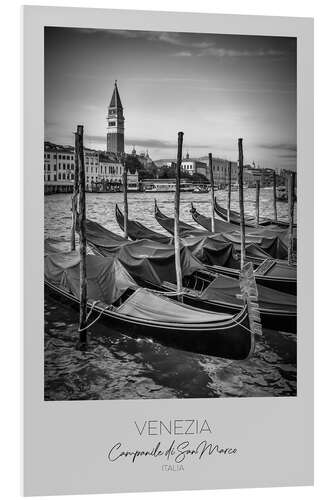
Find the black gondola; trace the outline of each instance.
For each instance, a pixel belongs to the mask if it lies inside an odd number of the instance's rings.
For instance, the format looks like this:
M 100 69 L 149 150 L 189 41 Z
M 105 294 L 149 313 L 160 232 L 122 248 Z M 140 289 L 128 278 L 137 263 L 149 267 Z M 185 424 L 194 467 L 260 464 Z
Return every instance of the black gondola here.
M 270 258 L 282 260 L 287 258 L 288 254 L 288 249 L 286 244 L 280 236 L 279 234 L 273 234 L 266 232 L 268 233 L 257 234 L 252 235 L 247 234 L 246 239 L 246 244 L 255 244 L 271 256 Z M 162 227 L 171 234 L 173 234 L 174 228 L 174 219 L 163 214 L 158 207 L 158 206 L 155 200 L 155 218 Z M 218 231 L 218 232 L 224 240 L 239 246 L 240 248 L 240 235 L 239 230 L 237 231 L 233 230 L 228 232 L 222 231 Z M 188 224 L 180 221 L 180 235 L 183 237 L 190 236 L 194 236 L 202 234 L 201 230 L 196 229 Z M 191 234 L 190 228 L 192 228 L 192 232 Z
M 273 247 L 273 252 L 279 252 L 280 258 L 287 258 L 287 249 L 289 236 L 289 232 L 287 229 L 276 226 L 272 229 L 270 225 L 265 227 L 256 228 L 250 227 L 245 227 L 247 245 L 251 243 L 259 246 L 261 241 L 264 241 L 265 246 L 269 245 L 269 241 L 274 241 L 276 237 L 283 245 L 277 248 Z M 224 234 L 227 240 L 231 238 L 235 239 L 235 236 L 240 239 L 240 232 L 239 225 L 233 224 L 220 219 L 214 218 L 215 228 L 215 232 Z M 208 231 L 211 231 L 211 218 L 200 214 L 191 202 L 191 207 L 190 211 L 193 219 L 196 223 Z M 296 227 L 294 230 L 294 238 L 296 238 Z
M 196 257 L 202 262 L 207 265 L 223 266 L 228 259 L 229 267 L 234 267 L 238 269 L 239 265 L 232 255 L 233 250 L 238 254 L 241 246 L 230 242 L 221 234 L 212 233 L 205 230 L 194 230 L 191 234 L 186 230 L 179 229 L 183 244 L 189 247 Z M 127 231 L 128 235 L 132 240 L 149 239 L 166 244 L 173 244 L 173 237 L 165 235 L 146 227 L 142 223 L 128 219 L 127 224 Z M 270 254 L 261 249 L 256 243 L 247 243 L 246 247 L 248 260 L 259 265 L 265 260 L 271 258 Z M 116 203 L 115 213 L 118 224 L 123 231 L 124 229 L 124 216 Z M 216 273 L 220 270 L 215 269 Z
M 247 305 L 234 315 L 227 313 L 205 311 L 178 302 L 156 292 L 139 287 L 117 258 L 106 258 L 94 255 L 87 255 L 88 306 L 91 310 L 89 322 L 98 318 L 110 325 L 110 336 L 115 331 L 136 337 L 148 337 L 174 347 L 208 355 L 231 359 L 244 360 L 254 351 L 254 332 L 251 331 Z M 60 253 L 50 252 L 45 255 L 44 270 L 45 285 L 48 292 L 77 307 L 79 303 L 79 255 L 75 252 Z
M 93 221 L 87 220 L 87 240 L 94 252 L 104 256 L 116 256 L 139 285 L 152 289 L 170 292 L 176 292 L 176 277 L 174 259 L 174 247 L 147 239 L 130 241 L 115 234 Z M 216 273 L 198 261 L 186 246 L 181 245 L 181 261 L 183 281 L 183 299 L 185 303 L 207 310 L 222 311 L 233 313 L 242 308 L 242 301 L 240 297 L 239 279 Z M 296 296 L 258 285 L 258 300 L 263 326 L 277 330 L 296 331 Z
M 261 217 L 259 220 L 259 225 L 265 227 L 269 228 L 273 230 L 280 227 L 285 229 L 289 226 L 288 222 L 279 220 L 277 223 L 273 220 L 274 219 Z M 215 196 L 214 201 L 214 208 L 216 212 L 223 220 L 228 221 L 228 213 L 227 209 L 223 208 L 217 201 Z M 240 217 L 239 213 L 233 210 L 230 210 L 230 223 L 239 226 L 240 222 Z M 247 227 L 256 228 L 256 221 L 255 217 L 247 215 L 245 218 L 245 224 Z
M 270 288 L 295 295 L 297 292 L 297 269 L 295 265 L 288 265 L 285 261 L 275 259 L 264 259 L 255 270 L 255 276 L 257 283 Z M 166 216 L 161 212 L 155 203 L 155 217 L 162 227 L 173 234 L 174 219 Z M 284 253 L 285 247 L 278 237 L 273 238 L 268 238 L 265 244 L 266 249 L 270 248 L 270 252 L 274 252 L 276 255 L 280 255 L 280 250 Z M 214 268 L 215 272 L 220 272 L 228 276 L 235 277 L 239 277 L 239 265 L 228 267 L 228 262 L 224 266 L 220 266 L 220 269 Z M 220 234 L 220 238 L 227 242 L 231 243 L 235 246 L 240 245 L 240 235 L 237 233 Z M 183 236 L 182 230 L 180 228 L 180 235 Z M 180 227 L 186 223 L 180 222 Z M 186 231 L 184 236 L 188 235 L 188 231 Z M 261 237 L 259 239 L 264 240 Z

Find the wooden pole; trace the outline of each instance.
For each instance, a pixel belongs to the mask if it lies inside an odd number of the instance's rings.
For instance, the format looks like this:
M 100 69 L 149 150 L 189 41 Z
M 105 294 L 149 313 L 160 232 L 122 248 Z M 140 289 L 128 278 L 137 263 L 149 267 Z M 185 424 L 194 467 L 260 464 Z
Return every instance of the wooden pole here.
M 230 219 L 231 201 L 231 185 L 232 163 L 230 160 L 228 163 L 228 191 L 227 210 L 227 218 L 229 223 L 230 223 Z
M 128 238 L 128 174 L 128 170 L 126 162 L 126 160 L 124 157 L 123 164 L 124 169 L 123 174 L 123 185 L 124 205 L 124 236 L 127 240 Z
M 209 170 L 210 174 L 211 194 L 211 231 L 215 233 L 215 228 L 214 209 L 214 181 L 213 170 L 212 153 L 209 153 Z
M 175 206 L 174 217 L 174 236 L 175 258 L 176 278 L 177 286 L 178 300 L 182 302 L 182 296 L 180 295 L 182 288 L 182 273 L 180 255 L 179 221 L 180 195 L 180 174 L 182 158 L 183 132 L 178 132 L 178 148 L 177 153 L 176 176 Z
M 288 204 L 289 224 L 288 247 L 288 264 L 292 264 L 293 252 L 293 231 L 294 209 L 294 195 L 295 177 L 295 173 L 291 172 L 288 177 Z
M 87 332 L 86 328 L 87 324 L 86 317 L 87 319 L 87 288 L 86 265 L 86 210 L 85 187 L 85 168 L 84 159 L 83 136 L 83 125 L 77 125 L 77 152 L 79 172 L 79 202 L 78 223 L 79 237 L 80 259 L 80 307 L 79 324 L 80 342 L 85 343 L 87 340 Z
M 241 270 L 245 264 L 246 253 L 245 248 L 245 224 L 244 207 L 243 184 L 243 169 L 244 165 L 243 152 L 243 139 L 239 137 L 238 142 L 239 159 L 238 172 L 239 196 L 239 201 L 240 223 L 241 247 Z
M 257 229 L 259 227 L 260 209 L 260 179 L 256 179 L 255 184 L 256 182 L 256 225 Z
M 278 221 L 277 214 L 277 198 L 276 187 L 277 189 L 276 180 L 276 172 L 277 171 L 273 170 L 273 209 L 274 217 L 273 215 L 274 220 L 277 224 Z
M 72 203 L 72 222 L 71 233 L 70 250 L 74 252 L 76 247 L 75 243 L 76 227 L 77 215 L 77 211 L 78 185 L 79 172 L 78 149 L 78 136 L 75 132 L 75 154 L 74 159 L 75 157 L 74 176 L 73 188 Z

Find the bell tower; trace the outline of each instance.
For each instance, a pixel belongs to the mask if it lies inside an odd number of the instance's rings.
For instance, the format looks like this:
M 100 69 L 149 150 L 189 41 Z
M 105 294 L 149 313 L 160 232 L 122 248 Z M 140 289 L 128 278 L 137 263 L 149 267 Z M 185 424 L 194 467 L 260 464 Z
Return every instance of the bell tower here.
M 124 153 L 124 120 L 123 109 L 118 90 L 117 83 L 116 79 L 112 97 L 108 108 L 107 123 L 107 151 L 115 153 L 120 154 Z

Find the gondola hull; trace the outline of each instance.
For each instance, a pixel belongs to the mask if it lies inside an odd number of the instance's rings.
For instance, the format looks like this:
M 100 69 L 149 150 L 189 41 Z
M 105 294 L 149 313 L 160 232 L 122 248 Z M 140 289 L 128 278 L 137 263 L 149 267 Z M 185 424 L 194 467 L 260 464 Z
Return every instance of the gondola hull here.
M 295 266 L 282 265 L 278 260 L 272 258 L 271 262 L 267 261 L 267 265 L 281 266 L 280 267 L 281 274 L 279 275 L 276 273 L 270 275 L 267 273 L 261 273 L 259 269 L 255 269 L 255 278 L 257 283 L 266 287 L 289 294 L 296 295 L 297 291 L 297 283 L 296 270 Z M 155 205 L 155 217 L 162 227 L 172 234 L 173 226 L 172 219 L 166 216 L 158 209 L 157 205 Z M 239 278 L 239 269 L 231 267 L 221 266 L 214 266 L 214 267 L 205 265 L 207 269 L 209 269 L 220 274 L 223 274 L 230 277 Z M 273 264 L 275 260 L 277 264 Z
M 249 322 L 246 306 L 238 315 L 230 320 L 212 324 L 185 324 L 170 323 L 166 324 L 153 322 L 139 318 L 122 315 L 112 310 L 107 310 L 102 313 L 100 320 L 106 325 L 110 327 L 109 333 L 111 337 L 116 332 L 135 338 L 150 338 L 172 347 L 206 355 L 235 360 L 243 360 L 249 357 L 254 349 L 254 335 L 249 329 Z M 79 309 L 79 300 L 71 293 L 45 280 L 45 286 L 48 293 L 75 308 Z M 94 311 L 90 317 L 91 321 L 101 313 L 102 307 L 95 306 Z
M 288 228 L 289 223 L 281 220 L 276 223 L 273 219 L 267 218 L 259 218 L 259 226 L 264 227 L 270 227 L 271 229 L 278 228 Z M 219 205 L 215 198 L 214 204 L 214 208 L 217 215 L 223 219 L 223 220 L 228 221 L 228 214 L 227 210 Z M 230 223 L 239 227 L 240 221 L 240 216 L 238 212 L 231 210 L 230 213 Z M 256 221 L 255 217 L 247 216 L 245 218 L 245 226 L 252 228 L 256 228 Z
M 287 331 L 292 333 L 296 333 L 297 321 L 297 315 L 296 308 L 289 310 L 283 308 L 279 309 L 266 307 L 263 307 L 259 299 L 259 310 L 263 327 L 280 331 Z M 206 310 L 218 312 L 227 312 L 234 314 L 238 312 L 242 309 L 242 305 L 237 301 L 210 300 L 202 298 L 193 288 L 183 288 L 183 302 L 196 308 Z M 175 284 L 163 282 L 161 283 L 152 282 L 142 278 L 137 275 L 132 275 L 138 285 L 153 290 L 165 292 L 175 292 Z M 95 254 L 105 256 L 109 255 L 100 247 L 96 247 L 90 240 L 89 244 Z M 209 271 L 207 272 L 198 272 L 198 277 L 205 276 L 205 274 L 210 275 Z

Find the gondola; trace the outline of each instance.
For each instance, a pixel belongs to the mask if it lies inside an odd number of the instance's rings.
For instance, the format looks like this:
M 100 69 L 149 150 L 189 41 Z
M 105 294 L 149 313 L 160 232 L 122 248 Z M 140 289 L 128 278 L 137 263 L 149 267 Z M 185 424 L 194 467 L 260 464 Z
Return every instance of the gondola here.
M 139 285 L 151 289 L 167 292 L 176 292 L 175 256 L 173 246 L 146 239 L 134 241 L 130 241 L 113 233 L 94 221 L 87 220 L 87 240 L 94 253 L 104 256 L 116 256 Z M 184 303 L 206 310 L 223 311 L 234 313 L 242 308 L 242 302 L 240 298 L 239 271 L 237 279 L 223 274 L 214 272 L 195 258 L 186 246 L 181 245 L 180 254 L 183 282 L 183 299 Z M 256 276 L 259 307 L 263 326 L 271 329 L 296 332 L 296 296 L 265 287 L 259 284 Z
M 198 353 L 229 359 L 242 360 L 248 358 L 254 350 L 254 332 L 250 328 L 248 305 L 243 306 L 236 314 L 204 311 L 176 301 L 159 293 L 139 287 L 118 259 L 114 257 L 110 259 L 94 255 L 87 255 L 87 283 L 88 307 L 91 311 L 89 322 L 97 318 L 110 326 L 110 336 L 116 331 L 132 337 L 148 337 L 170 346 Z M 44 269 L 45 287 L 49 293 L 74 306 L 79 307 L 80 258 L 76 252 L 61 253 L 57 252 L 48 252 L 45 256 Z
M 258 235 L 246 234 L 246 244 L 254 244 L 258 246 L 272 258 L 282 260 L 287 258 L 288 254 L 288 249 L 284 240 L 277 234 L 266 233 L 266 234 L 263 233 Z M 163 214 L 155 201 L 155 218 L 162 227 L 172 235 L 174 231 L 174 219 Z M 240 248 L 241 239 L 239 230 L 237 231 L 232 231 L 228 232 L 220 231 L 216 228 L 219 233 L 223 235 L 224 240 L 234 244 Z M 181 236 L 194 236 L 203 233 L 186 223 L 180 221 L 179 228 Z M 192 227 L 193 233 L 189 232 Z
M 188 246 L 194 255 L 202 262 L 207 265 L 212 265 L 223 266 L 228 260 L 228 267 L 239 268 L 239 263 L 233 255 L 233 250 L 239 251 L 241 245 L 235 245 L 224 238 L 222 234 L 217 234 L 203 230 L 195 230 L 191 234 L 186 230 L 180 229 L 180 236 L 184 245 Z M 127 234 L 132 240 L 149 239 L 166 244 L 173 244 L 173 237 L 165 235 L 146 227 L 142 223 L 128 219 L 127 224 Z M 257 245 L 253 243 L 248 243 L 246 247 L 248 259 L 254 263 L 259 264 L 272 257 Z M 124 229 L 124 216 L 116 203 L 115 213 L 118 224 L 123 231 Z
M 165 235 L 151 229 L 143 225 L 142 223 L 128 219 L 127 224 L 127 231 L 128 235 L 132 240 L 149 239 L 165 244 L 169 244 L 172 243 L 173 239 L 171 236 Z M 115 210 L 116 219 L 118 224 L 123 231 L 124 229 L 124 217 L 117 203 L 116 205 Z
M 245 227 L 246 239 L 247 243 L 259 244 L 254 242 L 260 242 L 263 238 L 264 245 L 268 246 L 270 241 L 274 241 L 277 237 L 283 244 L 283 246 L 277 250 L 274 247 L 272 251 L 280 253 L 280 258 L 285 258 L 287 255 L 287 248 L 289 236 L 289 231 L 287 229 L 276 226 L 272 229 L 269 225 L 265 227 L 255 228 Z M 220 219 L 214 218 L 215 228 L 215 232 L 222 233 L 225 235 L 226 239 L 228 239 L 228 235 L 239 235 L 240 239 L 240 230 L 239 225 L 232 224 Z M 211 218 L 200 214 L 191 202 L 191 207 L 190 211 L 195 222 L 206 230 L 211 231 Z M 294 228 L 294 237 L 296 240 L 296 228 Z
M 255 276 L 257 283 L 270 288 L 295 295 L 297 291 L 297 269 L 295 265 L 288 265 L 285 261 L 274 259 L 267 259 L 262 261 L 255 269 Z M 227 262 L 219 268 L 214 267 L 214 272 L 220 272 L 225 275 L 232 277 L 238 278 L 239 274 L 239 261 L 235 267 L 233 262 L 232 266 Z M 172 233 L 174 220 L 166 216 L 160 211 L 156 204 L 155 213 L 156 219 L 164 228 Z M 226 240 L 226 233 L 221 236 L 222 238 L 235 246 L 240 245 L 240 236 L 237 234 L 229 233 Z M 276 248 L 276 254 L 279 255 L 280 244 L 278 238 L 269 240 L 275 242 Z M 180 229 L 180 234 L 183 234 Z M 190 237 L 188 241 L 190 242 Z
M 288 222 L 279 220 L 277 223 L 271 218 L 265 218 L 261 217 L 259 220 L 259 224 L 260 226 L 269 228 L 273 230 L 279 227 L 285 229 L 289 226 Z M 223 208 L 217 201 L 215 196 L 214 201 L 214 207 L 215 211 L 219 217 L 228 222 L 228 213 L 227 209 Z M 230 222 L 235 225 L 239 227 L 240 221 L 240 217 L 239 213 L 233 210 L 230 210 Z M 245 225 L 248 227 L 256 228 L 256 221 L 255 217 L 247 215 L 245 218 Z

